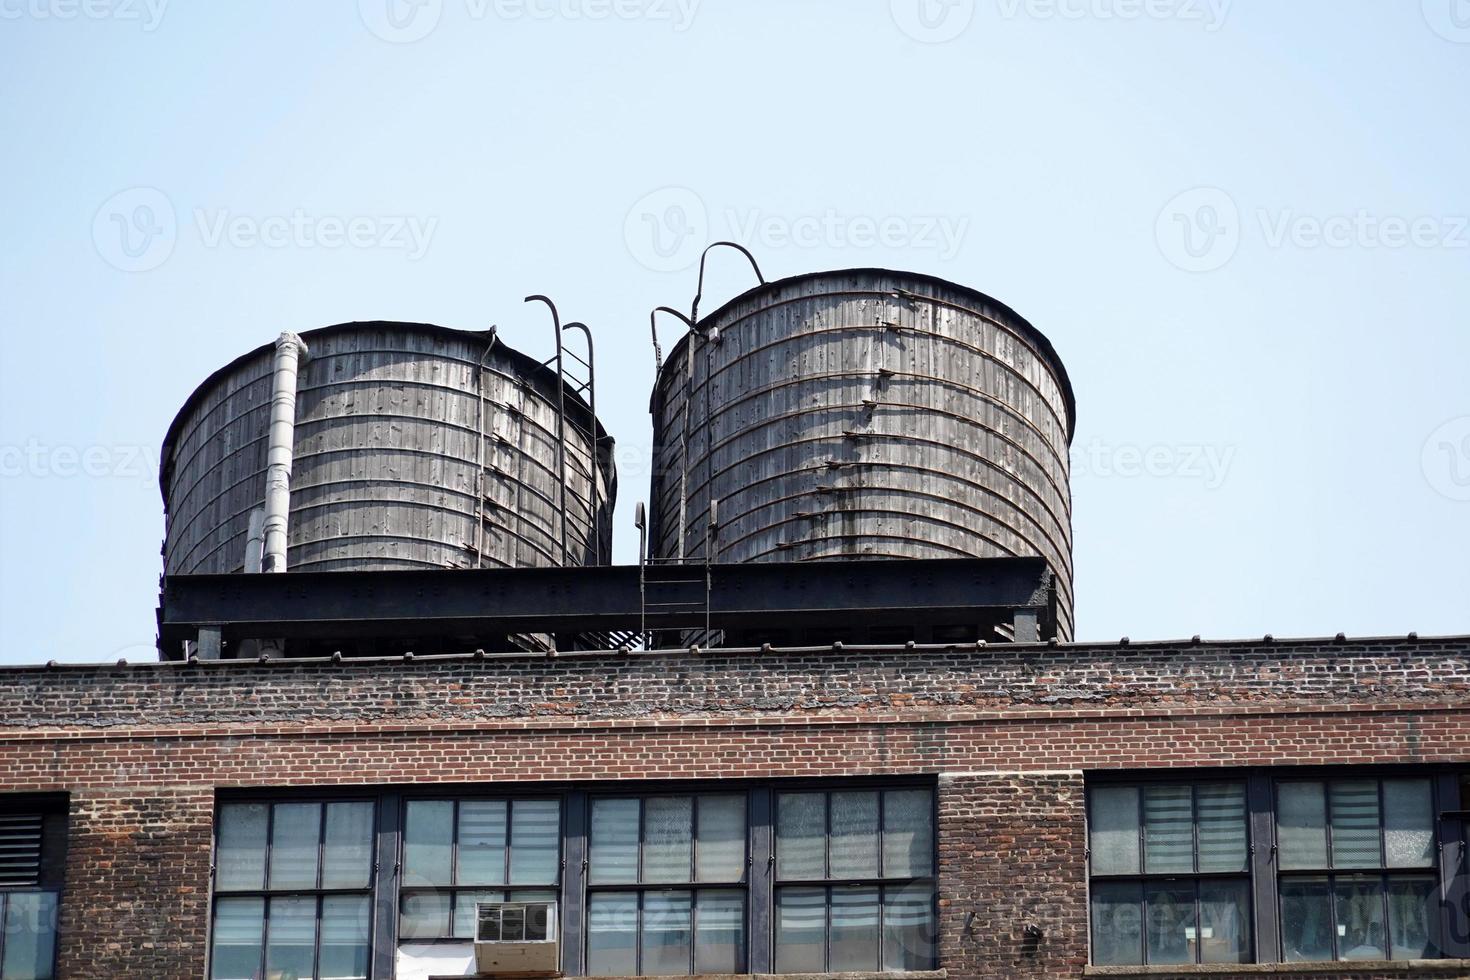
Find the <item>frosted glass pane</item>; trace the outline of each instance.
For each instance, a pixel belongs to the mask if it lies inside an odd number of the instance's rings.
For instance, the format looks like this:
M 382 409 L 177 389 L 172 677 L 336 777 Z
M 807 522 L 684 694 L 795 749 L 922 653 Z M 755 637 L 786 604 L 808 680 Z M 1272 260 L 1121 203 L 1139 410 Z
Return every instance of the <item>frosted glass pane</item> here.
M 431 885 L 450 885 L 454 805 L 448 801 L 411 801 L 407 804 L 403 851 L 403 885 L 410 888 Z
M 639 800 L 633 799 L 616 799 L 601 798 L 593 800 L 590 827 L 589 882 L 594 883 L 637 883 L 638 877 Z
M 1324 785 L 1319 782 L 1285 782 L 1277 784 L 1277 830 L 1280 864 L 1283 869 L 1321 869 L 1327 867 L 1326 823 Z
M 1198 866 L 1200 872 L 1244 872 L 1247 868 L 1249 851 L 1246 797 L 1245 787 L 1241 784 L 1206 784 L 1196 787 L 1196 803 L 1198 827 Z
M 1350 877 L 1340 877 L 1335 880 L 1335 893 L 1338 941 L 1338 960 L 1380 960 L 1386 958 L 1386 939 L 1382 884 L 1376 876 L 1369 879 L 1358 880 Z
M 313 963 L 315 950 L 317 902 L 315 898 L 272 898 L 270 902 L 267 929 L 267 973 L 288 976 L 313 977 Z
M 1375 779 L 1329 782 L 1333 868 L 1377 868 L 1381 866 L 1381 821 L 1379 809 L 1378 783 Z
M 322 888 L 365 888 L 369 886 L 373 860 L 372 856 L 374 805 L 369 802 L 329 803 L 326 808 L 326 824 L 323 855 Z
M 1145 786 L 1143 793 L 1145 870 L 1150 873 L 1189 873 L 1193 871 L 1193 818 L 1191 785 Z
M 830 862 L 829 878 L 875 878 L 879 876 L 879 815 L 878 794 L 874 792 L 833 792 L 830 797 L 831 817 Z
M 880 926 L 878 889 L 873 887 L 833 887 L 830 914 L 830 972 L 871 972 L 879 969 L 879 944 Z
M 550 885 L 558 883 L 560 867 L 560 802 L 556 800 L 516 800 L 511 806 L 511 846 L 510 879 L 511 884 Z
M 278 804 L 274 806 L 269 886 L 273 890 L 314 888 L 317 881 L 317 866 L 321 829 L 322 807 L 319 803 L 304 804 Z
M 691 797 L 651 797 L 644 800 L 644 837 L 642 881 L 655 883 L 688 882 L 691 878 L 693 850 L 693 802 Z
M 51 980 L 54 968 L 57 920 L 57 895 L 46 892 L 13 892 L 7 895 L 0 894 L 5 910 L 4 921 L 3 958 L 0 962 L 0 975 L 7 980 Z
M 700 797 L 697 802 L 697 823 L 696 878 L 702 882 L 734 882 L 743 880 L 746 866 L 746 797 L 742 795 Z
M 212 980 L 251 980 L 259 976 L 263 954 L 265 903 L 262 898 L 221 898 L 216 901 L 211 976 Z
M 1149 965 L 1195 963 L 1196 920 L 1194 887 L 1190 886 L 1162 885 L 1145 885 L 1145 906 L 1147 945 L 1147 961 Z
M 638 909 L 637 896 L 632 893 L 596 893 L 591 896 L 589 903 L 588 928 L 588 974 L 594 976 L 632 976 L 637 974 L 637 937 Z
M 1383 795 L 1385 811 L 1385 845 L 1388 867 L 1397 868 L 1432 866 L 1434 862 L 1433 817 L 1432 796 L 1430 782 L 1426 779 L 1388 780 L 1383 782 Z
M 1429 877 L 1415 878 L 1394 877 L 1389 880 L 1388 893 L 1391 958 L 1396 960 L 1433 958 L 1439 955 L 1434 939 L 1435 931 L 1434 925 L 1440 913 L 1435 879 Z
M 884 876 L 890 878 L 933 876 L 933 812 L 932 793 L 927 790 L 895 790 L 884 793 L 883 862 Z
M 826 892 L 825 888 L 783 888 L 777 892 L 776 971 L 782 973 L 825 973 L 826 914 L 827 910 Z
M 1099 965 L 1135 965 L 1143 963 L 1141 900 L 1141 885 L 1134 883 L 1094 882 L 1091 888 L 1091 907 L 1093 963 Z
M 1216 881 L 1202 880 L 1200 884 L 1201 925 L 1200 934 L 1201 958 L 1204 963 L 1245 963 L 1251 959 L 1251 933 L 1249 886 L 1247 881 Z
M 449 892 L 412 893 L 403 898 L 400 922 L 400 939 L 430 939 L 447 937 L 450 933 L 450 908 L 451 898 Z
M 258 890 L 263 888 L 265 879 L 268 808 L 265 804 L 225 804 L 220 807 L 216 863 L 217 889 L 221 891 L 234 890 Z
M 825 795 L 818 793 L 783 794 L 778 794 L 777 849 L 777 876 L 783 879 L 821 879 L 825 877 L 826 809 Z
M 641 937 L 641 968 L 638 974 L 646 976 L 689 976 L 691 971 L 692 911 L 692 895 L 688 892 L 644 892 Z
M 506 853 L 509 804 L 504 800 L 487 801 L 464 801 L 460 802 L 457 884 L 464 885 L 503 884 L 506 880 Z
M 695 944 L 695 973 L 705 975 L 723 975 L 742 974 L 745 969 L 745 910 L 744 893 L 736 891 L 700 891 L 697 901 Z
M 932 886 L 925 884 L 886 888 L 884 892 L 883 925 L 883 969 L 887 971 L 912 971 L 929 969 L 933 967 L 936 932 L 933 913 L 934 895 Z
M 1281 930 L 1284 959 L 1288 962 L 1319 962 L 1333 960 L 1333 954 L 1331 893 L 1326 879 L 1288 879 L 1280 881 Z
M 1135 874 L 1140 871 L 1139 836 L 1139 792 L 1137 788 L 1099 786 L 1092 789 L 1090 795 L 1091 804 L 1089 814 L 1091 861 L 1092 874 Z
M 365 980 L 368 974 L 369 957 L 370 902 L 367 896 L 328 896 L 323 899 L 319 967 L 319 976 L 325 980 Z

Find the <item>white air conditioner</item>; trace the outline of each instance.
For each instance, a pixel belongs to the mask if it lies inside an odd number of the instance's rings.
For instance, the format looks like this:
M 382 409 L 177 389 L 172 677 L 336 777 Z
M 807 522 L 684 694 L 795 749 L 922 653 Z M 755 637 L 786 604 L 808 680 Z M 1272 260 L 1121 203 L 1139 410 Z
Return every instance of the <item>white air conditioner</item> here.
M 554 976 L 560 973 L 560 946 L 555 902 L 478 902 L 476 906 L 474 951 L 478 975 L 497 975 L 508 974 Z

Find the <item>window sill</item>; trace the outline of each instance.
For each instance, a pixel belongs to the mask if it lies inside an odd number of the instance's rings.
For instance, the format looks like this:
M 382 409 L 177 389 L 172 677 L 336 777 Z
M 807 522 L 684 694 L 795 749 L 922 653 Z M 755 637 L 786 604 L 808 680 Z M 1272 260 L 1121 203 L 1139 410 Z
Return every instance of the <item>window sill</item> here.
M 1088 977 L 1111 977 L 1128 978 L 1227 975 L 1295 976 L 1318 974 L 1348 975 L 1359 974 L 1401 974 L 1407 976 L 1465 976 L 1470 973 L 1470 959 L 1436 959 L 1431 960 L 1362 961 L 1188 965 L 1164 966 L 1088 966 L 1083 973 Z

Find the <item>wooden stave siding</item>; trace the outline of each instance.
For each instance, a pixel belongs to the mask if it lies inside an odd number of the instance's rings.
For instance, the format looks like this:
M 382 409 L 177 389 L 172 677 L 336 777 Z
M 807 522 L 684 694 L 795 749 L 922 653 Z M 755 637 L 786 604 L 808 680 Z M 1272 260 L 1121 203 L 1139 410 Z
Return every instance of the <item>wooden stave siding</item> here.
M 288 563 L 290 570 L 361 570 L 413 567 L 474 567 L 476 452 L 479 365 L 485 351 L 483 336 L 377 325 L 304 334 L 312 353 L 300 372 Z M 266 350 L 220 379 L 192 408 L 171 451 L 165 566 L 170 573 L 241 572 L 249 511 L 263 502 L 272 354 Z M 555 375 L 547 370 L 530 379 L 511 351 L 498 344 L 486 361 L 486 485 L 493 503 L 486 508 L 485 566 L 540 566 L 560 564 L 559 484 L 556 475 Z M 591 442 L 581 427 L 567 424 L 568 564 L 592 562 L 591 508 L 601 508 L 604 562 L 609 555 L 611 498 L 616 488 L 607 445 L 596 474 L 597 502 L 593 503 Z
M 1030 342 L 1008 311 L 979 294 L 900 273 L 862 272 L 808 277 L 755 290 L 700 324 L 702 329 L 719 328 L 719 343 L 696 342 L 692 386 L 687 372 L 688 337 L 674 348 L 656 382 L 652 554 L 665 559 L 677 556 L 685 400 L 690 400 L 685 554 L 702 558 L 709 497 L 720 499 L 719 561 L 796 561 L 880 555 L 903 558 L 1030 555 L 1046 557 L 1056 573 L 1061 634 L 1068 639 L 1073 627 L 1072 545 L 1069 446 L 1072 420 L 1062 381 L 1049 356 Z M 874 394 L 873 382 L 879 366 L 896 371 Z M 931 299 L 884 298 L 897 288 Z M 898 331 L 880 329 L 881 321 L 897 322 Z M 873 435 L 849 440 L 846 430 Z M 863 398 L 877 402 L 869 416 Z M 829 470 L 829 458 L 847 465 Z

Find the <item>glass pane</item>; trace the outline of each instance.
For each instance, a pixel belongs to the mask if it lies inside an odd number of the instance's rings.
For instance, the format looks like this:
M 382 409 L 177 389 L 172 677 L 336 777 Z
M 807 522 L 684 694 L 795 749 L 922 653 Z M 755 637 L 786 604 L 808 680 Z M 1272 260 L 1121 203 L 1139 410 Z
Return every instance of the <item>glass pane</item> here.
M 368 974 L 371 902 L 367 896 L 328 896 L 323 899 L 319 969 L 319 976 L 325 980 L 365 980 Z
M 1091 914 L 1093 941 L 1093 963 L 1099 965 L 1135 965 L 1143 963 L 1141 900 L 1141 884 L 1133 883 L 1094 882 L 1091 891 Z
M 782 888 L 777 892 L 776 955 L 776 971 L 782 973 L 820 973 L 825 971 L 824 952 L 826 936 L 826 890 L 822 888 Z
M 697 821 L 696 880 L 703 882 L 735 882 L 744 880 L 746 861 L 746 797 L 742 795 L 700 797 L 697 802 Z
M 819 793 L 783 794 L 778 794 L 777 859 L 777 877 L 784 879 L 820 879 L 825 877 L 826 809 L 825 795 Z
M 1194 869 L 1194 856 L 1192 787 L 1188 785 L 1160 785 L 1144 787 L 1143 791 L 1145 870 L 1150 873 L 1191 873 Z
M 263 804 L 225 804 L 220 807 L 216 863 L 216 888 L 221 891 L 234 890 L 258 890 L 264 887 L 265 878 L 268 807 Z
M 473 939 L 476 907 L 476 902 L 491 902 L 506 901 L 505 892 L 497 890 L 458 891 L 454 898 L 452 934 L 456 938 Z
M 1390 879 L 1388 887 L 1389 929 L 1392 959 L 1426 959 L 1438 956 L 1434 925 L 1438 918 L 1440 910 L 1435 879 L 1430 877 L 1416 878 L 1395 877 Z
M 834 887 L 832 891 L 830 917 L 830 972 L 871 972 L 879 969 L 879 893 L 877 887 Z
M 692 895 L 688 892 L 646 892 L 644 897 L 641 938 L 641 976 L 689 976 L 691 969 L 691 931 Z
M 1427 779 L 1387 780 L 1383 782 L 1385 845 L 1388 868 L 1431 867 L 1434 862 L 1432 797 L 1430 783 Z
M 403 850 L 403 885 L 408 888 L 451 884 L 451 865 L 454 803 L 448 801 L 411 801 L 407 803 Z
M 1135 874 L 1140 871 L 1139 836 L 1139 790 L 1132 787 L 1113 787 L 1101 786 L 1091 789 L 1089 819 L 1090 833 L 1091 869 L 1093 874 Z M 1136 963 L 1142 960 L 1129 960 L 1122 962 Z
M 260 898 L 221 898 L 216 900 L 211 977 L 215 980 L 251 980 L 259 975 L 261 969 L 264 935 L 265 901 Z
M 1145 886 L 1145 904 L 1147 947 L 1147 963 L 1152 964 L 1171 964 L 1194 963 L 1196 959 L 1197 928 L 1193 887 L 1149 884 Z
M 1280 883 L 1281 933 L 1284 958 L 1287 962 L 1320 962 L 1333 960 L 1332 920 L 1331 898 L 1327 880 L 1323 878 L 1283 879 Z
M 927 884 L 885 888 L 883 915 L 883 971 L 910 971 L 932 969 L 934 962 L 935 926 L 933 912 L 933 888 Z
M 638 973 L 636 957 L 637 915 L 637 896 L 632 893 L 596 893 L 590 897 L 588 924 L 588 974 L 595 976 L 632 976 Z
M 1332 860 L 1334 868 L 1377 868 L 1381 866 L 1380 840 L 1381 824 L 1379 809 L 1378 783 L 1375 779 L 1329 782 L 1329 797 L 1331 821 Z
M 1244 784 L 1207 784 L 1196 787 L 1196 801 L 1198 828 L 1198 866 L 1200 872 L 1243 872 L 1247 870 L 1249 848 L 1248 843 L 1246 794 Z
M 1245 963 L 1251 960 L 1251 937 L 1252 933 L 1248 881 L 1210 881 L 1200 881 L 1200 921 L 1199 943 L 1202 963 Z
M 511 809 L 511 847 L 510 882 L 514 884 L 539 885 L 553 885 L 558 883 L 560 867 L 560 802 L 556 800 L 515 800 Z
M 1281 869 L 1322 869 L 1327 867 L 1326 824 L 1324 786 L 1319 782 L 1286 782 L 1277 784 L 1278 821 L 1277 832 Z
M 695 974 L 740 974 L 745 972 L 745 909 L 744 893 L 737 891 L 702 891 L 698 896 L 695 923 Z
M 306 804 L 275 804 L 273 815 L 269 885 L 272 890 L 315 888 L 317 880 L 317 867 L 321 830 L 321 804 L 310 803 Z
M 637 883 L 638 876 L 639 801 L 635 799 L 603 799 L 594 799 L 592 806 L 590 836 L 589 880 L 592 884 L 604 883 Z
M 450 927 L 450 892 L 413 893 L 403 896 L 400 922 L 400 937 L 406 939 L 427 939 L 448 937 Z
M 1378 878 L 1360 879 L 1341 877 L 1334 882 L 1336 907 L 1339 960 L 1380 960 L 1386 957 L 1382 883 Z
M 644 800 L 644 837 L 642 882 L 690 882 L 692 867 L 692 838 L 693 802 L 691 797 L 652 797 Z
M 831 817 L 830 861 L 829 877 L 834 878 L 879 878 L 879 798 L 877 792 L 833 792 L 830 797 Z
M 369 886 L 373 861 L 372 854 L 374 805 L 369 802 L 328 803 L 326 810 L 326 826 L 323 857 L 322 888 L 365 888 Z
M 315 898 L 271 898 L 269 905 L 269 915 L 267 933 L 267 974 L 302 977 L 313 977 L 314 950 L 316 941 L 316 928 L 317 902 Z
M 0 967 L 0 975 L 7 980 L 48 980 L 52 977 L 55 954 L 57 918 L 57 897 L 54 893 L 38 892 L 14 892 L 6 896 L 0 895 L 5 907 L 3 944 L 4 952 Z
M 883 862 L 884 876 L 892 878 L 933 876 L 933 812 L 932 793 L 927 790 L 895 790 L 884 793 Z
M 464 801 L 460 802 L 457 883 L 463 885 L 504 884 L 506 880 L 506 857 L 508 809 L 507 800 L 489 801 Z

